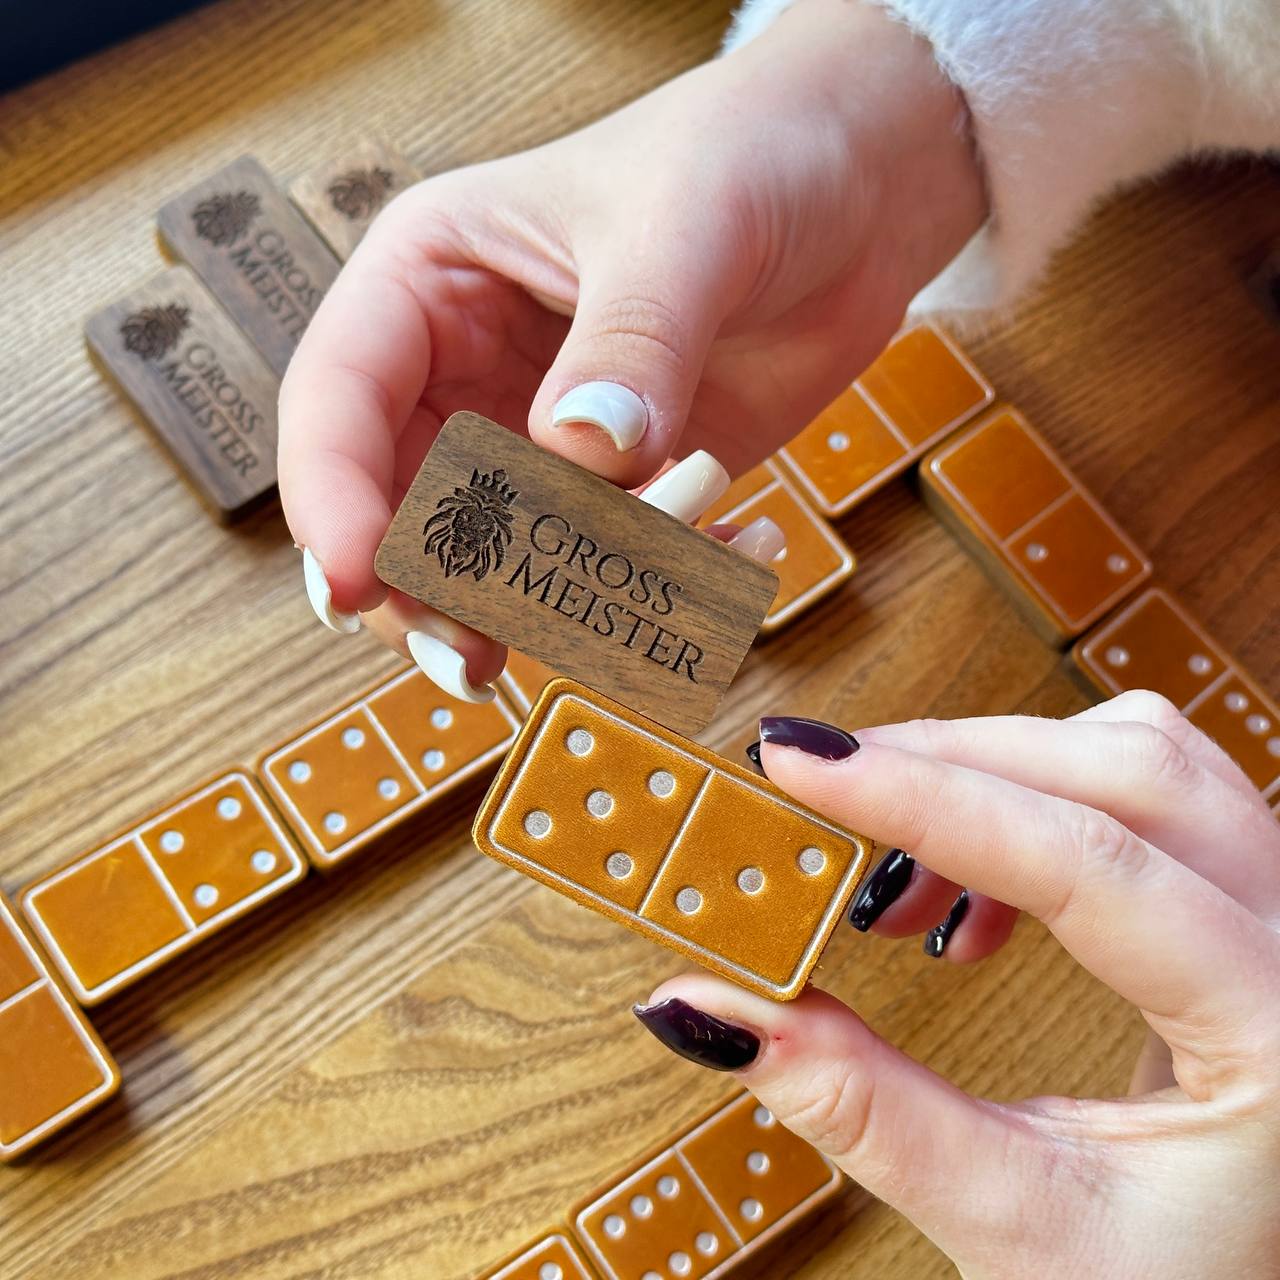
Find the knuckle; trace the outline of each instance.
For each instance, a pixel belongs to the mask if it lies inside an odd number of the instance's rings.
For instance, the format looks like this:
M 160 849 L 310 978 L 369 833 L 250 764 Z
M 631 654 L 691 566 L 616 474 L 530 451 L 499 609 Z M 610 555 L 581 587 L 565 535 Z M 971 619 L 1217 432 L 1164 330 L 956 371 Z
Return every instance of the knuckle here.
M 1148 725 L 1165 731 L 1187 722 L 1175 704 L 1163 695 L 1148 689 L 1134 689 L 1122 693 L 1111 699 L 1108 705 L 1127 720 Z
M 1063 878 L 1061 890 L 1040 917 L 1049 927 L 1072 912 L 1089 897 L 1088 885 L 1100 875 L 1126 879 L 1139 875 L 1147 864 L 1149 855 L 1148 847 L 1122 824 L 1104 812 L 1084 805 L 1070 805 L 1061 821 L 1061 829 L 1049 847 L 1058 850 L 1068 861 L 1069 870 Z
M 606 337 L 627 339 L 639 348 L 646 349 L 678 364 L 686 359 L 687 339 L 685 324 L 671 307 L 657 299 L 639 294 L 633 294 L 613 299 L 605 304 L 596 312 L 595 325 L 598 333 Z
M 1125 747 L 1139 776 L 1148 784 L 1162 789 L 1185 788 L 1196 781 L 1199 771 L 1192 759 L 1177 741 L 1166 732 L 1150 723 L 1142 722 L 1117 726 Z

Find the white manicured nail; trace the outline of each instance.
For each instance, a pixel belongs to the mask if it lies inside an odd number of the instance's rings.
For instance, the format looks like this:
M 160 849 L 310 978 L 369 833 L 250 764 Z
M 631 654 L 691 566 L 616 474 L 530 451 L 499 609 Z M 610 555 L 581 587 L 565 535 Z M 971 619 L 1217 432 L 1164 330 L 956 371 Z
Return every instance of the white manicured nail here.
M 582 384 L 566 393 L 552 409 L 552 424 L 558 427 L 573 423 L 589 423 L 602 429 L 610 436 L 618 452 L 626 452 L 636 447 L 644 435 L 648 418 L 647 409 L 642 399 L 629 388 L 608 381 L 596 381 Z
M 700 449 L 682 460 L 652 482 L 639 496 L 644 501 L 687 523 L 692 523 L 728 489 L 730 482 L 729 475 L 713 456 Z
M 786 536 L 783 530 L 768 517 L 759 517 L 751 522 L 730 540 L 728 545 L 742 552 L 767 567 L 786 548 Z
M 412 658 L 425 675 L 443 691 L 464 702 L 479 704 L 491 701 L 496 693 L 490 685 L 475 687 L 468 681 L 464 656 L 445 642 L 424 632 L 412 631 L 406 634 L 406 643 Z
M 358 613 L 340 610 L 333 606 L 331 591 L 322 567 L 310 549 L 303 547 L 304 580 L 309 601 L 315 613 L 322 623 L 333 631 L 351 635 L 361 629 L 361 621 Z

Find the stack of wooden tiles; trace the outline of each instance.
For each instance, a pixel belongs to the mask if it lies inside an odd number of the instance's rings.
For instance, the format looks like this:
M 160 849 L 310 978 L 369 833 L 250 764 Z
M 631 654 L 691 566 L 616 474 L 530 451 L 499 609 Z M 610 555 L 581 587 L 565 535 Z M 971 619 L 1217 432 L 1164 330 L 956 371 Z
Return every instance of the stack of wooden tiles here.
M 840 1194 L 844 1176 L 813 1148 L 789 1132 L 749 1094 L 739 1093 L 639 1160 L 569 1212 L 569 1229 L 553 1229 L 495 1268 L 484 1273 L 480 1280 L 713 1280 L 759 1254 L 775 1238 Z

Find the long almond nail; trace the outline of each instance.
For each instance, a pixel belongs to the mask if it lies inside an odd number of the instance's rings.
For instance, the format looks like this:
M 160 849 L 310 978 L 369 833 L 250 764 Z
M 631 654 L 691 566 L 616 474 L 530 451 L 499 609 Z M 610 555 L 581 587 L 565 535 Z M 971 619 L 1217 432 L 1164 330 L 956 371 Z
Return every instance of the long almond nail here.
M 595 381 L 579 385 L 562 396 L 552 409 L 552 424 L 557 427 L 579 423 L 597 426 L 610 436 L 618 452 L 626 452 L 637 446 L 644 435 L 648 420 L 648 412 L 643 400 L 632 390 L 622 385 L 606 381 Z
M 726 491 L 731 479 L 721 464 L 709 453 L 699 450 L 685 458 L 656 479 L 639 495 L 643 501 L 687 523 L 692 523 Z
M 633 1014 L 659 1041 L 678 1055 L 702 1066 L 721 1071 L 738 1070 L 750 1065 L 760 1053 L 761 1039 L 754 1032 L 698 1009 L 678 998 L 670 998 L 655 1004 L 633 1006 Z
M 310 548 L 303 547 L 304 579 L 309 602 L 320 621 L 333 631 L 345 634 L 353 634 L 361 629 L 361 621 L 358 613 L 341 610 L 333 607 L 331 590 L 322 567 Z
M 768 517 L 759 517 L 747 525 L 727 543 L 767 567 L 786 548 L 786 536 L 783 530 Z
M 420 631 L 412 631 L 406 634 L 406 644 L 413 659 L 425 675 L 443 691 L 464 702 L 479 704 L 491 701 L 495 695 L 494 687 L 487 685 L 476 687 L 468 680 L 464 655 L 436 637 Z

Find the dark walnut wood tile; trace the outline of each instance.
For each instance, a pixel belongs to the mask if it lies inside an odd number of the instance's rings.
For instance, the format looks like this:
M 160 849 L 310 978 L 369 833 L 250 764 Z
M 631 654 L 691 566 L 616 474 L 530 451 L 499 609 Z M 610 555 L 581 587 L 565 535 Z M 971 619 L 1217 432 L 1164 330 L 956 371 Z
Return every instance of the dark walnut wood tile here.
M 709 722 L 770 607 L 779 582 L 773 573 L 718 541 L 475 413 L 456 413 L 444 424 L 382 542 L 375 564 L 383 581 L 680 732 L 694 733 Z
M 206 504 L 224 521 L 241 516 L 274 491 L 276 482 L 277 408 L 279 379 L 189 269 L 174 266 L 90 317 L 85 328 L 88 350 L 101 371 L 124 395 L 173 455 Z
M 397 150 L 381 139 L 371 137 L 362 139 L 298 177 L 289 186 L 289 196 L 341 260 L 348 258 L 382 208 L 397 195 L 422 177 L 418 169 Z
M 245 155 L 165 204 L 156 218 L 161 247 L 172 257 L 189 265 L 247 334 L 276 373 L 282 376 L 302 335 L 339 268 L 337 259 L 307 222 L 278 189 L 269 173 L 255 158 Z

